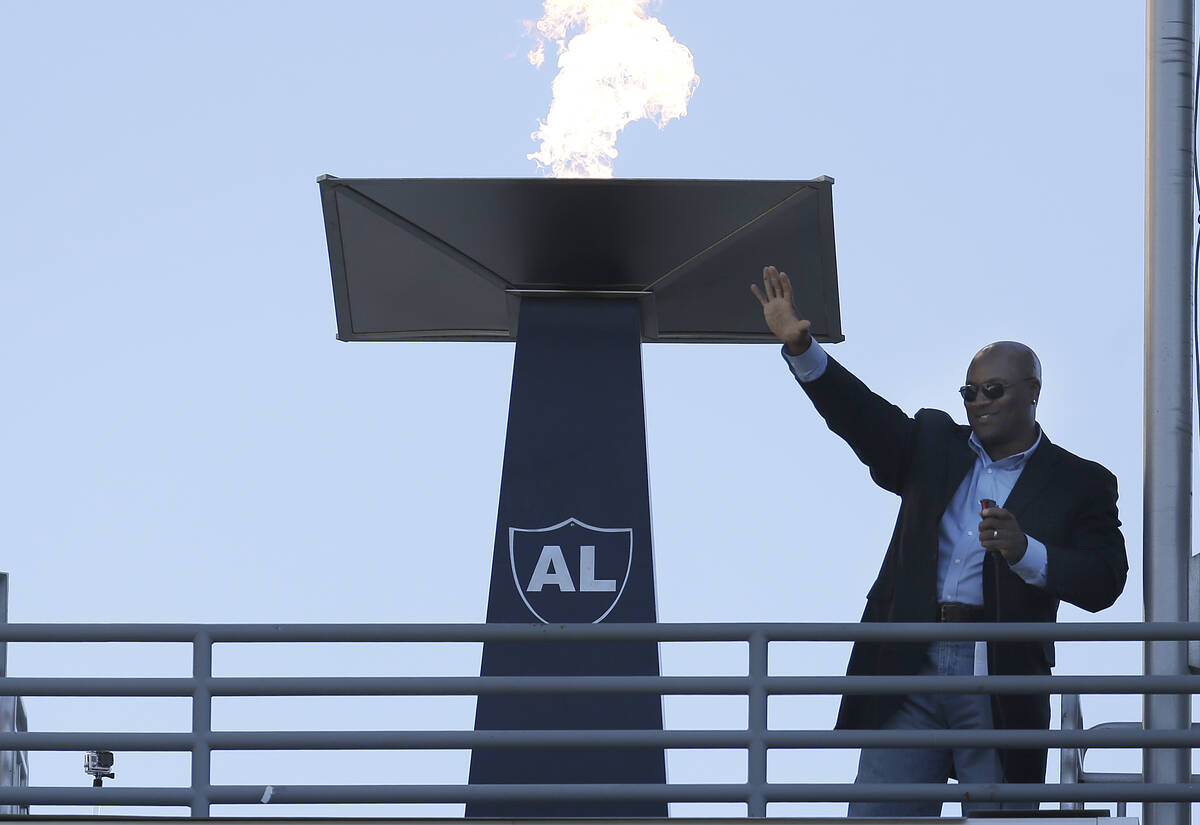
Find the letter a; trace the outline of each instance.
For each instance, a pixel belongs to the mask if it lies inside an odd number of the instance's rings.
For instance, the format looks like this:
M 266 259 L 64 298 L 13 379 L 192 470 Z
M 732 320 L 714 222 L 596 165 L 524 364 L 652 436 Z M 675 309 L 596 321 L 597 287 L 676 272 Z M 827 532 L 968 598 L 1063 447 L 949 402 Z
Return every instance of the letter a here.
M 595 580 L 595 546 L 580 546 L 580 590 L 587 592 L 616 592 L 616 581 L 612 579 Z
M 544 586 L 548 584 L 557 585 L 561 592 L 574 592 L 575 588 L 568 569 L 561 547 L 556 545 L 543 546 L 543 548 L 527 587 L 527 592 L 541 592 Z

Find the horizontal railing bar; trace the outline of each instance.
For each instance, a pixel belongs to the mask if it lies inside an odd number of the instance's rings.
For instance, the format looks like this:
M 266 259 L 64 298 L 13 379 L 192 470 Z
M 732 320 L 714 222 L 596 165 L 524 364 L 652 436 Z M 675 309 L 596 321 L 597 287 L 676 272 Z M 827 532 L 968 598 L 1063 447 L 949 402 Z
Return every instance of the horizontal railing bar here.
M 189 678 L 117 677 L 0 677 L 0 696 L 71 696 L 106 697 L 191 697 L 197 686 L 197 680 Z
M 1098 783 L 1140 782 L 1143 774 L 1136 772 L 1096 772 L 1080 771 L 1078 782 Z M 1200 781 L 1200 775 L 1193 774 L 1191 779 L 1193 783 Z
M 990 785 L 974 784 L 864 784 L 768 784 L 764 792 L 769 802 L 825 802 L 891 800 L 901 801 L 930 800 L 953 801 L 1031 801 L 1044 802 L 1067 801 L 1088 801 L 1101 802 L 1119 800 L 1134 802 L 1163 801 L 1193 802 L 1200 801 L 1200 785 L 1123 783 L 1103 786 L 1011 783 Z
M 963 694 L 1073 693 L 1080 694 L 1151 694 L 1190 693 L 1200 691 L 1200 675 L 1179 675 L 1020 676 L 1014 675 L 979 676 L 859 676 L 791 677 L 767 677 L 764 681 L 768 695 L 827 695 L 852 694 L 856 695 Z
M 575 694 L 745 695 L 751 688 L 751 677 L 707 676 L 668 677 L 648 676 L 563 676 L 405 677 L 217 677 L 206 680 L 213 696 L 435 696 Z M 1200 691 L 1200 675 L 1187 675 L 1003 676 L 774 676 L 762 680 L 769 695 L 840 695 L 1065 693 L 1088 694 L 1186 694 Z M 189 678 L 95 677 L 0 677 L 0 695 L 45 696 L 192 696 L 198 680 Z
M 482 748 L 603 747 L 658 747 L 672 749 L 707 748 L 746 749 L 754 737 L 745 730 L 530 730 L 482 731 L 221 731 L 200 738 L 213 750 L 429 750 Z M 760 738 L 769 749 L 839 749 L 869 747 L 1075 747 L 1098 748 L 1200 747 L 1200 730 L 1109 730 L 796 730 L 766 731 Z M 40 732 L 22 733 L 0 732 L 0 750 L 51 751 L 61 750 L 188 751 L 196 744 L 191 732 Z
M 267 786 L 261 785 L 214 786 L 206 790 L 211 804 L 259 804 L 266 794 L 272 804 L 408 803 L 456 803 L 480 801 L 609 801 L 745 802 L 751 790 L 746 783 L 668 785 L 644 784 L 434 785 Z M 1106 785 L 982 784 L 767 784 L 762 790 L 768 802 L 840 802 L 860 800 L 1022 801 L 1110 801 L 1117 799 L 1133 802 L 1161 801 L 1200 802 L 1200 785 L 1122 783 Z M 0 804 L 153 805 L 188 805 L 191 800 L 190 788 L 114 788 L 0 787 Z
M 62 804 L 71 805 L 121 805 L 190 806 L 194 794 L 190 788 L 135 787 L 52 787 L 30 786 L 0 786 L 0 805 Z
M 865 747 L 892 747 L 917 748 L 925 746 L 945 749 L 965 747 L 1026 748 L 1063 747 L 1114 748 L 1173 747 L 1200 747 L 1200 731 L 1170 730 L 1099 732 L 1087 730 L 962 730 L 886 730 L 768 731 L 762 736 L 768 747 L 774 749 L 802 748 L 811 749 L 855 749 Z
M 206 634 L 215 642 L 267 643 L 272 642 L 459 642 L 518 641 L 610 641 L 643 640 L 691 642 L 746 642 L 751 632 L 761 632 L 771 641 L 930 641 L 934 640 L 1115 641 L 1178 641 L 1200 639 L 1200 623 L 1175 622 L 975 623 L 631 623 L 551 625 L 537 624 L 148 624 L 13 623 L 0 626 L 0 642 L 191 642 L 197 635 Z

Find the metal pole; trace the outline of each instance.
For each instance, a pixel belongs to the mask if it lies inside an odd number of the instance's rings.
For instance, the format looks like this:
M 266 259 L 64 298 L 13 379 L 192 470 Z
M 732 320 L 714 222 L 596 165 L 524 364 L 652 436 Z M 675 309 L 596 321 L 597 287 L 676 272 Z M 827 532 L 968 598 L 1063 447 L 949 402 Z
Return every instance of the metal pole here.
M 209 741 L 211 730 L 211 690 L 213 642 L 210 634 L 202 632 L 196 635 L 193 642 L 193 676 L 196 682 L 192 700 L 192 729 L 191 784 L 192 800 L 190 805 L 192 818 L 206 818 L 210 817 L 211 781 L 211 747 Z
M 0 786 L 22 786 L 20 775 L 21 756 L 19 751 L 0 751 Z M 18 720 L 21 700 L 18 696 L 0 698 L 0 730 L 17 732 L 20 727 Z M 0 624 L 6 624 L 8 620 L 9 582 L 8 573 L 0 573 Z M 7 677 L 7 641 L 0 641 L 0 678 Z M 28 813 L 27 807 L 11 806 L 0 806 L 0 815 L 19 815 Z
M 7 624 L 8 620 L 9 586 L 9 578 L 7 572 L 0 572 L 0 623 Z M 0 641 L 0 678 L 7 677 L 7 641 Z
M 1193 0 L 1147 0 L 1147 142 L 1146 183 L 1144 532 L 1143 547 L 1145 617 L 1147 621 L 1184 621 L 1187 616 L 1187 588 L 1191 530 L 1192 373 L 1192 241 L 1193 223 L 1192 158 L 1193 76 Z M 1183 749 L 1146 749 L 1143 753 L 1143 773 L 1147 783 L 1186 783 L 1190 781 L 1190 751 Z M 1148 729 L 1184 729 L 1190 726 L 1190 697 L 1186 695 L 1152 695 L 1144 697 L 1144 727 Z M 1144 648 L 1146 674 L 1187 674 L 1187 644 L 1175 642 L 1148 642 Z M 1142 810 L 1146 825 L 1182 825 L 1190 821 L 1187 803 L 1147 803 Z
M 748 725 L 751 741 L 748 751 L 748 783 L 750 790 L 748 802 L 748 818 L 762 818 L 766 816 L 767 749 L 765 743 L 765 735 L 768 725 L 768 698 L 765 686 L 768 669 L 768 639 L 762 631 L 755 631 L 750 635 L 748 658 L 748 672 L 751 682 L 748 700 Z

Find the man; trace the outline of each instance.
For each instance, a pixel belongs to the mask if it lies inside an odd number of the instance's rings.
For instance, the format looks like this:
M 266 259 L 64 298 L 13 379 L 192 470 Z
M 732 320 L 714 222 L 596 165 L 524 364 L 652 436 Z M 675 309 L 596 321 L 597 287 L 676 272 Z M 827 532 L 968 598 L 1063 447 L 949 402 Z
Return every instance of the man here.
M 922 409 L 912 418 L 868 389 L 812 340 L 809 322 L 796 315 L 787 274 L 765 267 L 762 288 L 751 287 L 795 377 L 831 430 L 845 440 L 869 469 L 874 482 L 901 497 L 900 513 L 879 574 L 869 592 L 862 622 L 1055 621 L 1060 599 L 1094 612 L 1112 604 L 1124 588 L 1128 565 L 1116 507 L 1117 481 L 1104 467 L 1076 456 L 1051 443 L 1034 419 L 1041 386 L 1040 364 L 1032 349 L 1011 341 L 985 346 L 970 363 L 962 393 L 969 426 L 957 425 L 945 411 Z M 1047 729 L 1050 715 L 1048 695 L 843 696 L 836 728 L 964 728 Z M 847 675 L 897 675 L 1048 674 L 1054 661 L 1052 642 L 947 642 L 891 644 L 855 643 Z M 1046 749 L 974 749 L 862 749 L 856 782 L 944 782 L 951 775 L 966 783 L 1045 782 Z M 940 802 L 850 803 L 849 816 L 939 816 Z M 964 812 L 999 807 L 996 803 L 964 804 Z

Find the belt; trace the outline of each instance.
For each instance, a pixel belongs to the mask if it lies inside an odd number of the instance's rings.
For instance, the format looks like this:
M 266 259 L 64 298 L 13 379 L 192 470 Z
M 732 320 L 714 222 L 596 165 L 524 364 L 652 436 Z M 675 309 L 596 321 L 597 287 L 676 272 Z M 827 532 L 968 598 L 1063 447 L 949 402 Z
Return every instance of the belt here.
M 983 607 L 957 602 L 938 603 L 937 622 L 981 622 L 984 617 Z

